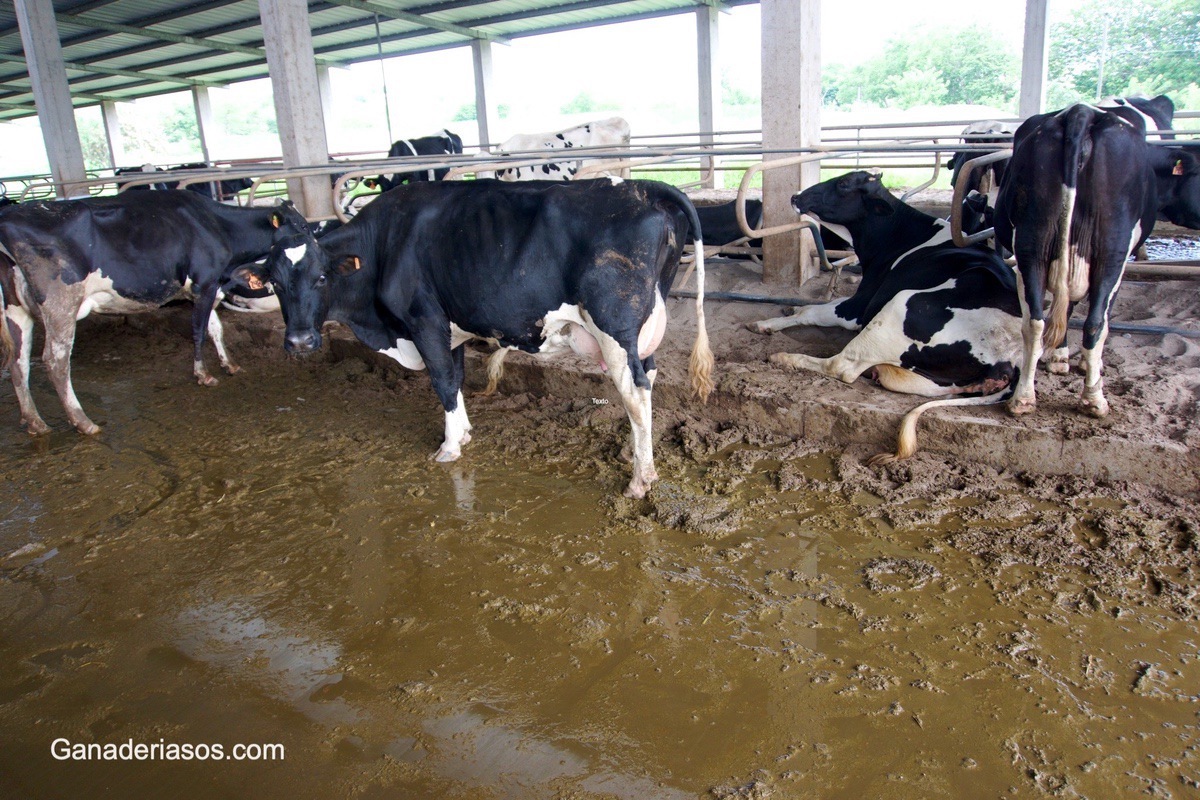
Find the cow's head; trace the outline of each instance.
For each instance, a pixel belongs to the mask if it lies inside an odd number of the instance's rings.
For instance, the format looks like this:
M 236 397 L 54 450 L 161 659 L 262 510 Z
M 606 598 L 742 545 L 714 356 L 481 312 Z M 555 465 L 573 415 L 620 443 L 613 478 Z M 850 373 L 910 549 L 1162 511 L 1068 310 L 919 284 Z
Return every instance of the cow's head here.
M 1151 147 L 1151 164 L 1154 170 L 1158 194 L 1158 210 L 1159 216 L 1177 225 L 1200 230 L 1200 162 L 1194 150 L 1174 147 Z
M 791 202 L 797 213 L 808 214 L 823 222 L 850 227 L 868 220 L 872 217 L 888 216 L 894 213 L 895 198 L 883 187 L 880 175 L 863 171 L 856 171 L 823 182 L 794 195 Z
M 273 212 L 272 221 L 276 231 L 271 250 L 264 261 L 239 267 L 232 272 L 229 285 L 254 291 L 261 290 L 268 282 L 274 286 L 286 327 L 284 346 L 289 353 L 304 355 L 318 350 L 322 343 L 320 330 L 327 318 L 333 297 L 332 285 L 335 278 L 358 271 L 362 260 L 355 254 L 334 255 L 320 245 L 304 217 L 291 204 L 284 204 Z

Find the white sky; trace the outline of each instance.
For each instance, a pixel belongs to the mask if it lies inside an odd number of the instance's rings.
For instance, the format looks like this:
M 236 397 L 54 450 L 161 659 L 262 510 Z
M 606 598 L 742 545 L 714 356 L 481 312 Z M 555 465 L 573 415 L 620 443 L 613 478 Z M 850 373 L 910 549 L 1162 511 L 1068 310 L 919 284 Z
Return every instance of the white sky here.
M 561 114 L 561 106 L 582 91 L 615 108 L 583 115 L 591 119 L 618 113 L 630 119 L 637 132 L 682 132 L 695 130 L 696 87 L 695 18 L 689 14 L 514 40 L 511 46 L 493 46 L 497 102 L 509 108 L 493 138 L 500 141 L 513 133 L 556 129 L 576 121 Z M 1025 0 L 994 0 L 974 3 L 961 0 L 827 0 L 822 3 L 823 63 L 857 63 L 879 54 L 888 39 L 913 28 L 937 30 L 956 25 L 984 24 L 1019 50 L 1022 38 Z M 474 100 L 470 48 L 463 48 L 389 60 L 386 67 L 392 138 L 419 136 L 447 126 L 461 134 L 468 145 L 476 140 L 475 122 L 453 122 L 454 113 Z M 333 71 L 334 113 L 328 124 L 331 151 L 385 150 L 390 140 L 382 101 L 383 83 L 378 61 Z M 720 69 L 731 84 L 757 96 L 760 83 L 760 21 L 758 5 L 738 7 L 720 17 Z M 7 145 L 0 153 L 0 175 L 29 174 L 48 170 L 35 120 L 0 125 Z M 243 142 L 218 138 L 209 144 L 215 158 L 275 155 L 280 147 L 271 135 Z M 269 104 L 269 81 L 256 81 L 210 92 L 216 111 L 224 104 Z M 123 121 L 160 114 L 165 106 L 191 100 L 187 96 L 149 99 L 118 105 Z M 1064 16 L 1084 0 L 1050 0 L 1051 18 Z M 185 147 L 168 160 L 179 162 L 199 159 L 199 152 Z M 131 164 L 144 161 L 131 154 Z

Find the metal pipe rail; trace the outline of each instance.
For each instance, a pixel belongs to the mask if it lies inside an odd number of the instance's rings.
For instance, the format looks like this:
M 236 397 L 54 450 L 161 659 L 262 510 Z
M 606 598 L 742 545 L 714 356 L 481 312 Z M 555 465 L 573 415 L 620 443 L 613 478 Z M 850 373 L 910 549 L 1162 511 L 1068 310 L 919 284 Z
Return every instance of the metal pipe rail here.
M 994 236 L 994 227 L 966 236 L 962 230 L 962 208 L 968 182 L 972 173 L 977 169 L 1011 157 L 1012 149 L 1004 149 L 993 153 L 969 160 L 963 164 L 954 188 L 954 192 L 951 204 L 951 229 L 952 239 L 957 246 L 964 247 L 984 241 Z

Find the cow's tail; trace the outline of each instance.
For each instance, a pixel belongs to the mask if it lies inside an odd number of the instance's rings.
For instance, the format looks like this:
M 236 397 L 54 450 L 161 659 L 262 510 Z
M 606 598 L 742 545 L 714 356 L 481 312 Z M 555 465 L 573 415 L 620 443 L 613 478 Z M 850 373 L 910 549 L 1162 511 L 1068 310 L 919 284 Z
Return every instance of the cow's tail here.
M 931 409 L 946 406 L 977 406 L 997 404 L 1006 401 L 1013 393 L 1016 386 L 1015 374 L 1006 387 L 992 394 L 969 397 L 956 397 L 935 399 L 922 404 L 913 409 L 903 418 L 898 435 L 896 452 L 879 454 L 867 460 L 870 466 L 875 466 L 909 458 L 918 450 L 916 432 L 918 420 L 922 414 Z
M 488 358 L 487 371 L 488 382 L 485 388 L 479 395 L 485 397 L 493 395 L 497 390 L 499 382 L 502 378 L 504 373 L 504 361 L 509 351 L 509 347 L 500 347 Z
M 0 282 L 0 368 L 11 368 L 16 349 L 9 327 L 6 312 L 6 302 L 2 282 Z
M 1072 226 L 1080 169 L 1090 156 L 1092 147 L 1090 128 L 1095 115 L 1092 108 L 1081 103 L 1066 110 L 1063 137 L 1063 189 L 1058 221 L 1058 252 L 1051 262 L 1048 281 L 1053 296 L 1043 337 L 1043 349 L 1048 350 L 1057 348 L 1065 337 L 1072 292 L 1079 296 L 1086 292 L 1088 280 L 1085 261 L 1079 257 L 1078 249 L 1087 247 L 1086 237 L 1081 237 L 1075 251 L 1070 247 Z
M 702 402 L 706 402 L 714 387 L 712 375 L 715 361 L 709 343 L 706 327 L 704 303 L 705 277 L 704 248 L 700 221 L 694 206 L 688 197 L 678 188 L 662 183 L 663 189 L 669 199 L 683 211 L 688 220 L 693 240 L 694 258 L 694 268 L 696 275 L 696 291 L 695 310 L 697 322 L 697 333 L 689 361 L 689 374 L 694 394 L 698 395 Z

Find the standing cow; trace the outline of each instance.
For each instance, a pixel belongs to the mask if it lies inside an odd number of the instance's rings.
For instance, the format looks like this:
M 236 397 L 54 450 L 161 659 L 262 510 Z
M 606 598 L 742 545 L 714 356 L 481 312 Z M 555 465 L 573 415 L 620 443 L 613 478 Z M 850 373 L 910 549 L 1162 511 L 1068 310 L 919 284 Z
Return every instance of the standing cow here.
M 437 134 L 405 140 L 398 140 L 391 145 L 388 154 L 389 158 L 463 154 L 463 144 L 460 136 L 444 129 Z M 393 174 L 389 176 L 379 175 L 373 182 L 384 192 L 404 183 L 442 180 L 450 170 L 444 167 L 436 169 L 415 170 Z M 367 181 L 367 185 L 372 187 L 372 181 Z
M 690 363 L 693 388 L 704 399 L 711 390 L 712 355 L 708 346 L 703 309 L 704 267 L 700 227 L 693 206 L 679 190 L 658 182 L 603 180 L 574 183 L 473 181 L 414 184 L 393 190 L 363 209 L 350 223 L 316 241 L 301 215 L 290 209 L 279 214 L 280 229 L 266 264 L 241 267 L 233 273 L 233 280 L 254 290 L 273 282 L 286 320 L 285 350 L 305 354 L 321 347 L 321 326 L 329 318 L 346 324 L 361 342 L 412 370 L 426 368 L 445 413 L 445 438 L 434 457 L 441 462 L 458 459 L 471 429 L 463 402 L 464 342 L 474 338 L 495 340 L 503 347 L 548 355 L 573 351 L 598 361 L 614 382 L 632 424 L 633 475 L 625 494 L 641 498 L 657 478 L 652 453 L 651 390 L 656 371 L 653 355 L 665 332 L 667 298 L 687 238 L 695 240 L 697 283 L 697 335 Z
M 1019 383 L 1008 407 L 1012 413 L 1021 414 L 1035 410 L 1035 368 L 1044 350 L 1055 350 L 1064 339 L 1071 305 L 1087 296 L 1089 308 L 1084 324 L 1081 362 L 1086 375 L 1081 405 L 1086 414 L 1103 418 L 1110 409 L 1103 392 L 1102 351 L 1108 332 L 1108 315 L 1130 253 L 1151 234 L 1159 206 L 1155 164 L 1171 157 L 1168 149 L 1155 154 L 1147 141 L 1143 115 L 1126 105 L 1109 110 L 1079 103 L 1062 111 L 1032 116 L 1015 133 L 1013 155 L 1001 185 L 995 224 L 997 242 L 1015 254 L 1024 322 L 1023 358 Z M 1048 317 L 1043 308 L 1046 291 L 1054 295 Z M 1062 360 L 1054 371 L 1066 372 L 1064 347 L 1056 356 Z
M 231 373 L 239 371 L 225 352 L 220 323 L 214 311 L 223 280 L 234 267 L 269 251 L 273 238 L 272 209 L 252 209 L 223 205 L 190 191 L 167 190 L 67 201 L 37 202 L 15 205 L 0 212 L 0 351 L 0 362 L 11 365 L 10 371 L 24 424 L 33 435 L 50 430 L 35 408 L 28 382 L 34 320 L 40 320 L 45 330 L 44 362 L 71 424 L 87 435 L 100 431 L 81 408 L 72 386 L 69 366 L 77 321 L 92 312 L 121 314 L 152 310 L 177 297 L 193 297 L 194 375 L 203 386 L 217 383 L 204 366 L 202 348 L 206 332 L 211 335 L 223 366 Z
M 621 116 L 608 119 L 593 121 L 555 132 L 528 134 L 517 134 L 504 141 L 496 151 L 501 154 L 514 153 L 517 158 L 523 157 L 533 158 L 538 151 L 609 147 L 628 147 L 632 133 L 629 123 Z M 581 161 L 547 161 L 533 165 L 498 169 L 493 173 L 480 172 L 478 177 L 493 177 L 509 181 L 546 180 L 571 180 L 583 165 Z

